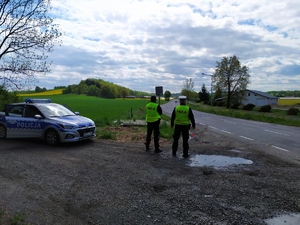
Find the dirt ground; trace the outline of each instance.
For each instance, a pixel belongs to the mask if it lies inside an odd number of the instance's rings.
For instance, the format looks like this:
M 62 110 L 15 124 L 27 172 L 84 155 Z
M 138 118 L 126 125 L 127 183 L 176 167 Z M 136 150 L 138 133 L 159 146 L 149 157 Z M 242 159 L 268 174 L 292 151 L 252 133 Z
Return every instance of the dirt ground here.
M 0 140 L 0 207 L 4 212 L 0 220 L 0 224 L 10 224 L 9 219 L 21 214 L 24 219 L 20 224 L 79 225 L 144 224 L 276 224 L 270 222 L 272 218 L 282 215 L 300 215 L 300 156 L 291 155 L 269 147 L 241 142 L 203 128 L 198 130 L 195 138 L 190 141 L 190 156 L 187 160 L 181 157 L 181 145 L 177 157 L 171 156 L 171 140 L 160 140 L 162 153 L 157 154 L 145 151 L 144 141 L 145 135 L 132 128 L 114 128 L 118 134 L 115 141 L 93 139 L 95 140 L 51 147 L 39 140 Z M 246 164 L 234 164 L 237 159 L 246 160 Z M 210 162 L 203 160 L 207 156 L 217 157 Z M 226 165 L 220 165 L 217 156 L 221 156 L 221 161 Z

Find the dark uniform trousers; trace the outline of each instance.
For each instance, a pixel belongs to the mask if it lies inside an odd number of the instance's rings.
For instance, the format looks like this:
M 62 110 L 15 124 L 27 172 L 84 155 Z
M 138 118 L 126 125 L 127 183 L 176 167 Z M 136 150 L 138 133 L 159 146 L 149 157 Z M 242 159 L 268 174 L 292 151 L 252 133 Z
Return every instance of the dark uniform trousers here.
M 173 137 L 173 144 L 172 146 L 173 154 L 177 154 L 176 153 L 178 146 L 178 141 L 180 137 L 180 134 L 182 134 L 183 144 L 183 155 L 188 155 L 189 144 L 188 143 L 189 135 L 190 125 L 175 125 Z
M 149 146 L 150 145 L 152 132 L 154 133 L 154 145 L 156 150 L 159 149 L 159 132 L 160 120 L 153 122 L 147 122 L 147 133 L 146 142 L 146 146 Z

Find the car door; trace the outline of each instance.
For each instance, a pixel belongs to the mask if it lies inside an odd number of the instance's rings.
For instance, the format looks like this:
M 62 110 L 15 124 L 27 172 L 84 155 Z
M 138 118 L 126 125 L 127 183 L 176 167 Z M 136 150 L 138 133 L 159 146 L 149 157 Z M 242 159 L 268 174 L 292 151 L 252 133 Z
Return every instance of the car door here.
M 20 128 L 24 131 L 23 132 L 24 137 L 30 137 L 34 138 L 38 137 L 42 137 L 42 130 L 44 119 L 42 119 L 42 115 L 38 108 L 36 106 L 32 105 L 26 105 L 24 108 L 23 117 L 21 118 L 20 119 L 18 126 Z M 41 117 L 37 117 L 38 114 Z
M 22 133 L 23 133 L 22 129 L 20 129 L 20 124 L 22 121 L 24 106 L 25 105 L 17 104 L 19 105 L 14 104 L 12 105 L 7 105 L 5 111 L 6 114 L 5 119 L 6 124 L 7 132 L 6 136 L 9 138 L 15 138 L 22 137 Z

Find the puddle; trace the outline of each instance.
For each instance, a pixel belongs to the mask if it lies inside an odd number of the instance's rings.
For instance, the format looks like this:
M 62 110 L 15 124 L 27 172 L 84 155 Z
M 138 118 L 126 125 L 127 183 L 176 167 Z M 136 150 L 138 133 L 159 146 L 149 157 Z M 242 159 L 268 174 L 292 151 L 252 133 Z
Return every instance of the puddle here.
M 195 155 L 190 158 L 190 166 L 195 167 L 199 166 L 200 167 L 205 166 L 219 168 L 231 166 L 233 165 L 246 164 L 248 165 L 254 163 L 250 160 L 244 159 L 245 158 L 235 157 L 231 157 L 219 155 Z
M 286 215 L 283 215 L 269 219 L 268 219 L 264 221 L 268 224 L 267 225 L 299 225 L 300 223 L 300 214 L 290 214 Z

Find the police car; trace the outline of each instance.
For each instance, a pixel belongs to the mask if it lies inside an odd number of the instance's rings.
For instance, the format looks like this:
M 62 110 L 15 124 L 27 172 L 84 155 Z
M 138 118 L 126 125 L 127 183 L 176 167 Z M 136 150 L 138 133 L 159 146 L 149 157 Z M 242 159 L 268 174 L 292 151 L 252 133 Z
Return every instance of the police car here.
M 6 105 L 0 114 L 0 139 L 9 138 L 42 138 L 50 145 L 56 145 L 63 142 L 74 142 L 92 138 L 96 136 L 96 129 L 95 124 L 91 119 L 81 116 L 76 111 L 75 113 L 60 104 L 52 103 L 50 99 L 25 99 L 25 102 L 21 103 L 14 103 Z

